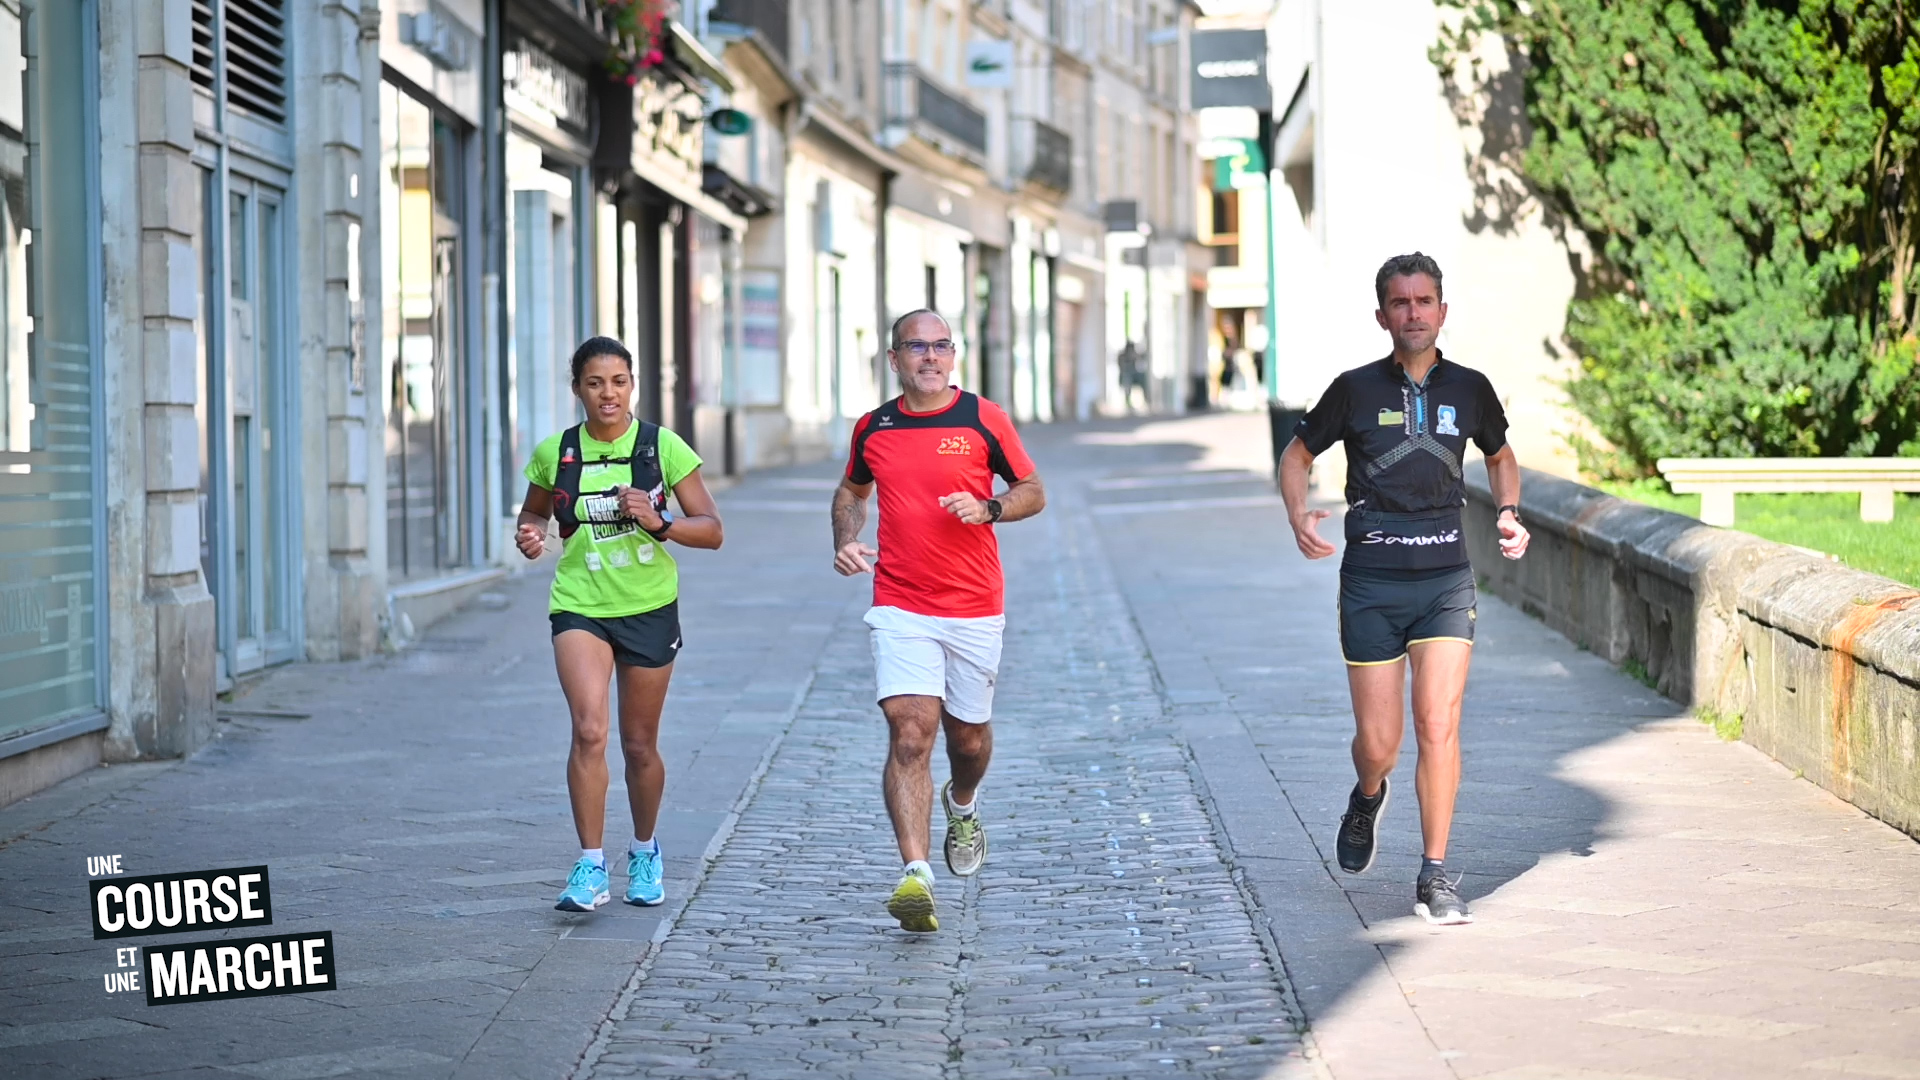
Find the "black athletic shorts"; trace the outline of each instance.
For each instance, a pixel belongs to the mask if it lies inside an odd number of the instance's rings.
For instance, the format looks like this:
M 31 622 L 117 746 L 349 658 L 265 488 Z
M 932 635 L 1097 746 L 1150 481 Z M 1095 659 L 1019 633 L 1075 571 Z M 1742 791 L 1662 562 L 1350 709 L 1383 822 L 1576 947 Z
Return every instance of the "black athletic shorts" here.
M 1476 618 L 1476 579 L 1470 566 L 1440 571 L 1401 574 L 1342 570 L 1338 606 L 1341 649 L 1347 665 L 1389 664 L 1405 656 L 1410 644 L 1436 640 L 1455 640 L 1473 643 Z
M 596 618 L 565 611 L 549 613 L 553 636 L 569 630 L 585 630 L 611 645 L 616 663 L 623 666 L 651 668 L 665 667 L 673 663 L 682 644 L 676 600 L 661 608 L 631 616 L 608 618 Z

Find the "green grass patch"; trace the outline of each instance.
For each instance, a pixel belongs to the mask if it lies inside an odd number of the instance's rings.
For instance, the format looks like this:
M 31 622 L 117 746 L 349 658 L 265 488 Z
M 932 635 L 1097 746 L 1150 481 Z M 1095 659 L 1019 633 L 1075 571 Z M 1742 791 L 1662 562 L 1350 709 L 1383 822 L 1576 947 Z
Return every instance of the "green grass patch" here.
M 1725 741 L 1732 742 L 1742 739 L 1744 728 L 1744 719 L 1741 713 L 1723 713 L 1711 707 L 1702 706 L 1695 709 L 1695 715 L 1702 723 L 1712 727 L 1718 737 Z
M 1629 657 L 1621 665 L 1623 671 L 1650 689 L 1658 689 L 1656 681 L 1642 661 L 1636 658 Z
M 1885 524 L 1860 521 L 1858 496 L 1848 493 L 1811 493 L 1803 494 L 1737 494 L 1735 529 L 1760 537 L 1837 556 L 1846 565 L 1912 585 L 1920 585 L 1920 496 L 1902 494 L 1895 497 L 1895 519 Z M 1660 479 L 1630 482 L 1602 482 L 1595 486 L 1613 495 L 1691 517 L 1699 517 L 1700 496 L 1673 494 Z

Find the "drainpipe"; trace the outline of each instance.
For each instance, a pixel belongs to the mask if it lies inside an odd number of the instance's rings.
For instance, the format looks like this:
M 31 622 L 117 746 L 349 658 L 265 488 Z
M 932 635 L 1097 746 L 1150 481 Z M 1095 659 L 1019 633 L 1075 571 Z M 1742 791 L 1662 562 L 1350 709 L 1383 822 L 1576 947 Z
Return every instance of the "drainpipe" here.
M 381 238 L 381 110 L 382 69 L 379 49 L 383 14 L 376 0 L 362 0 L 358 21 L 362 135 L 359 177 L 360 243 L 357 255 L 360 265 L 359 355 L 353 359 L 358 369 L 351 373 L 364 395 L 368 469 L 366 481 L 367 547 L 368 570 L 382 604 L 379 617 L 381 645 L 390 647 L 398 636 L 388 595 L 385 435 L 386 424 L 385 373 L 381 343 L 384 292 Z

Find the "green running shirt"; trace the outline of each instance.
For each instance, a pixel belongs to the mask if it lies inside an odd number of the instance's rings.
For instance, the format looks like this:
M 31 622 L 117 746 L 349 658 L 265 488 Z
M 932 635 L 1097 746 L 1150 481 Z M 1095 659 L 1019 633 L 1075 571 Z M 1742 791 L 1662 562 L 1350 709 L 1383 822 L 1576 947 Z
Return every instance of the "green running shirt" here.
M 657 610 L 676 600 L 678 593 L 677 565 L 665 546 L 634 525 L 624 528 L 583 524 L 565 543 L 550 594 L 550 612 L 566 611 L 594 618 L 619 618 Z M 630 460 L 640 425 L 636 420 L 612 444 L 594 439 L 583 425 L 580 436 L 582 460 L 580 491 L 595 492 L 632 482 Z M 659 434 L 659 459 L 665 487 L 669 490 L 702 465 L 702 460 L 680 436 L 663 426 Z M 551 492 L 555 483 L 562 433 L 555 433 L 539 443 L 523 473 L 529 482 Z

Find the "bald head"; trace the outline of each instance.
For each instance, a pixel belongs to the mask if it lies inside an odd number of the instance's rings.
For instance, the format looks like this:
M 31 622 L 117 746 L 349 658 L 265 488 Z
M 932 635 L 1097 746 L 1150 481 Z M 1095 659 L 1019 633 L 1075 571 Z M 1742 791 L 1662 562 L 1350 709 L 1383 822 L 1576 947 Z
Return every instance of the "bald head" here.
M 892 326 L 890 348 L 898 349 L 902 341 L 914 339 L 929 341 L 952 337 L 951 327 L 943 315 L 932 309 L 923 308 L 911 311 L 899 317 Z

